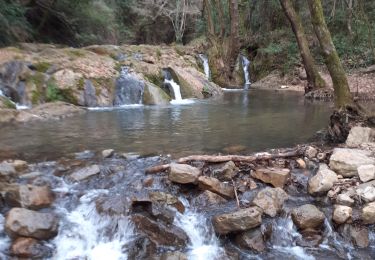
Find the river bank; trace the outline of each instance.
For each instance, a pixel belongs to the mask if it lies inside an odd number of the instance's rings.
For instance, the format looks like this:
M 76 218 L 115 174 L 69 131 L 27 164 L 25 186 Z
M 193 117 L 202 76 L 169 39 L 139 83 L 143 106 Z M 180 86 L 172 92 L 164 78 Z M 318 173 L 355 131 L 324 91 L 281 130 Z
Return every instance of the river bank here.
M 215 155 L 173 159 L 167 156 L 142 157 L 132 154 L 122 154 L 110 149 L 97 153 L 85 152 L 53 161 L 30 163 L 17 160 L 7 160 L 0 164 L 2 198 L 1 211 L 4 230 L 0 230 L 0 246 L 5 257 L 41 257 L 57 259 L 69 259 L 80 257 L 99 259 L 103 256 L 119 259 L 224 259 L 288 257 L 312 259 L 323 257 L 350 259 L 354 258 L 369 259 L 375 252 L 375 212 L 374 208 L 375 192 L 375 158 L 374 129 L 355 127 L 351 131 L 346 144 L 335 147 L 309 145 L 242 156 L 237 155 L 229 156 Z

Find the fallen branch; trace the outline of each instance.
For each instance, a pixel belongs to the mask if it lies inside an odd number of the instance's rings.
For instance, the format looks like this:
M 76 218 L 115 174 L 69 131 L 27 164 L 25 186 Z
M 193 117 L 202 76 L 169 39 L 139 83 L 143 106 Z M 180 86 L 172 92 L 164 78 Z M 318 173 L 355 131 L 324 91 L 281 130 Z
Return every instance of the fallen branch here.
M 302 155 L 303 153 L 302 149 L 298 149 L 293 151 L 289 152 L 273 154 L 264 154 L 264 153 L 256 155 L 251 156 L 229 155 L 222 155 L 224 156 L 219 155 L 215 156 L 216 155 L 194 155 L 181 158 L 178 161 L 178 163 L 186 163 L 190 161 L 201 161 L 214 163 L 218 163 L 231 161 L 238 162 L 253 162 L 259 160 L 266 160 L 279 158 L 283 158 L 294 157 Z
M 165 171 L 170 169 L 170 164 L 165 164 L 163 165 L 159 165 L 151 167 L 146 169 L 145 172 L 147 174 L 152 174 Z
M 240 203 L 237 192 L 236 186 L 234 181 L 232 178 L 232 182 L 235 196 L 238 209 L 239 207 L 240 209 Z

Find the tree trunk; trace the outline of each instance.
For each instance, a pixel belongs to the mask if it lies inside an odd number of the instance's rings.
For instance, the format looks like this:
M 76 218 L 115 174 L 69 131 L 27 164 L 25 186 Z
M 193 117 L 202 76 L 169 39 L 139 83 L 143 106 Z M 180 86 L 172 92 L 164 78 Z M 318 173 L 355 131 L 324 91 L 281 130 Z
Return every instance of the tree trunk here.
M 237 84 L 234 80 L 233 73 L 240 50 L 241 45 L 239 35 L 239 21 L 238 0 L 228 0 L 230 23 L 230 32 L 223 33 L 222 31 L 223 27 L 218 24 L 220 30 L 216 30 L 211 8 L 210 0 L 204 0 L 204 5 L 207 22 L 207 28 L 208 32 L 207 35 L 211 46 L 208 52 L 210 68 L 211 68 L 211 77 L 214 82 L 221 86 L 232 86 Z M 216 1 L 216 4 L 221 4 L 221 1 Z
M 347 78 L 343 67 L 332 40 L 330 32 L 326 24 L 323 12 L 323 9 L 320 0 L 308 0 L 308 4 L 315 33 L 319 41 L 324 58 L 331 77 L 333 82 L 334 91 L 335 99 L 335 105 L 338 109 L 350 107 L 354 107 L 353 99 L 351 95 Z
M 301 20 L 298 14 L 295 10 L 291 1 L 292 0 L 280 0 L 280 2 L 286 15 L 290 22 L 298 44 L 303 63 L 306 71 L 307 77 L 307 88 L 305 88 L 305 94 L 312 90 L 326 87 L 326 83 L 320 75 L 316 66 L 316 63 L 311 53 Z

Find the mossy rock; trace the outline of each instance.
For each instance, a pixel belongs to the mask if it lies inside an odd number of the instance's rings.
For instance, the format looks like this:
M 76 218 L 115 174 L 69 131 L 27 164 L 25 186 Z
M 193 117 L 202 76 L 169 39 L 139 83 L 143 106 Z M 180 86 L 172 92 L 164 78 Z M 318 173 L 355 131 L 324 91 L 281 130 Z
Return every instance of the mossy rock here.
M 16 106 L 11 100 L 4 96 L 0 96 L 0 108 L 11 109 L 16 109 Z
M 164 105 L 169 104 L 169 103 L 171 99 L 169 95 L 163 90 L 159 87 L 151 83 L 146 83 L 145 86 L 143 97 L 143 104 L 148 105 Z
M 43 73 L 45 73 L 52 65 L 52 64 L 42 61 L 44 62 L 38 62 L 32 65 L 35 67 L 36 71 Z

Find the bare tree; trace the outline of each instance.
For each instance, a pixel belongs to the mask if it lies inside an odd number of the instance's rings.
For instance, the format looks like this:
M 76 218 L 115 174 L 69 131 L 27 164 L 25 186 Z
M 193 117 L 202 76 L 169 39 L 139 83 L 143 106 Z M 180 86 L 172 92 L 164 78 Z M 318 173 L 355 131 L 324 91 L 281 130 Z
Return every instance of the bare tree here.
M 200 13 L 200 1 L 196 0 L 139 0 L 134 8 L 138 12 L 153 20 L 155 20 L 161 16 L 167 17 L 171 22 L 175 33 L 175 38 L 177 43 L 182 43 L 183 38 L 186 28 L 187 17 L 197 15 Z

